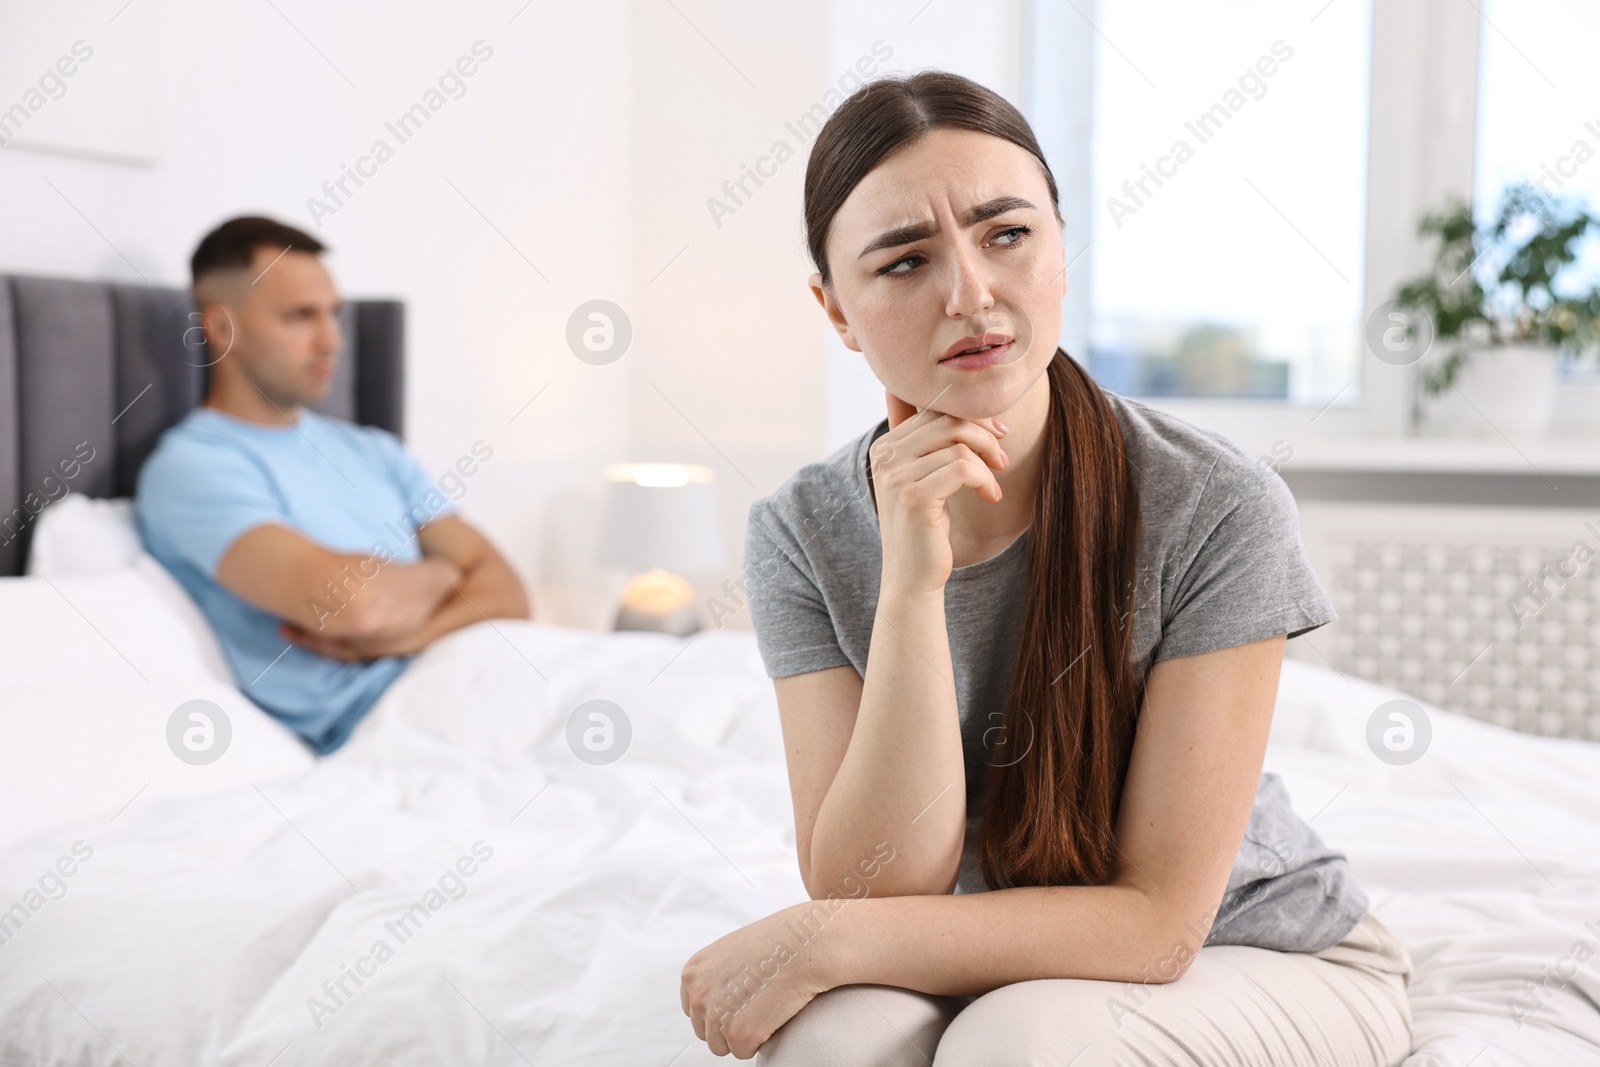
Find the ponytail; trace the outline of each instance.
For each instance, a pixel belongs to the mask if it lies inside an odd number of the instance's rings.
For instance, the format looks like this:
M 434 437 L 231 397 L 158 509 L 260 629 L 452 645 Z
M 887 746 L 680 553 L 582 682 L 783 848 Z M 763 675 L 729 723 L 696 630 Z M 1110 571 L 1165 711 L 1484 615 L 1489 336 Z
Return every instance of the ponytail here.
M 1133 603 L 1141 535 L 1138 501 L 1125 455 L 1120 424 L 1100 389 L 1079 364 L 1059 348 L 1049 367 L 1050 401 L 1039 490 L 1028 545 L 1029 587 L 1021 641 L 1001 737 L 991 756 L 980 842 L 981 871 L 988 886 L 1103 884 L 1113 873 L 1113 833 L 1133 742 L 1142 687 L 1130 661 Z

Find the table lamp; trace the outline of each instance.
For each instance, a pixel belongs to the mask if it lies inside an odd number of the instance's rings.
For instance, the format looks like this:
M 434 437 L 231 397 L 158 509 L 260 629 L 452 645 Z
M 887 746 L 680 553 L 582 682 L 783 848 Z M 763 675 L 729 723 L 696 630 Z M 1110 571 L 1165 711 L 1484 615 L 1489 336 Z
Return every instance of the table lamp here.
M 624 589 L 614 625 L 615 630 L 649 630 L 685 636 L 702 629 L 701 616 L 690 584 L 676 572 L 715 571 L 726 565 L 711 467 L 669 463 L 625 463 L 606 466 L 607 506 L 602 557 L 604 563 L 625 568 L 634 574 Z

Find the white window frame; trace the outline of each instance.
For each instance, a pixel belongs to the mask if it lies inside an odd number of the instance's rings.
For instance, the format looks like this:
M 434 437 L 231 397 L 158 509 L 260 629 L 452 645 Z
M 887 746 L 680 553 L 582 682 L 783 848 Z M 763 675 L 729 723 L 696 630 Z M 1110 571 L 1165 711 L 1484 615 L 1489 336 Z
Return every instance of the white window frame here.
M 1474 188 L 1477 82 L 1481 15 L 1475 6 L 1454 0 L 1372 0 L 1366 224 L 1362 306 L 1369 311 L 1389 298 L 1399 283 L 1428 269 L 1432 250 L 1416 236 L 1417 221 L 1451 195 L 1470 199 Z M 1095 207 L 1091 199 L 1092 92 L 1098 0 L 1022 0 L 1023 18 L 1019 46 L 1022 75 L 1020 104 L 1041 142 L 1061 192 L 1069 260 L 1091 241 Z M 1157 396 L 1138 399 L 1193 423 L 1253 441 L 1305 441 L 1362 436 L 1394 437 L 1414 433 L 1412 414 L 1417 368 L 1391 366 L 1364 352 L 1359 403 L 1310 405 L 1288 401 Z M 1090 274 L 1081 266 L 1075 270 L 1063 308 L 1062 346 L 1077 359 L 1086 356 L 1091 305 Z M 1325 5 L 1319 0 L 1305 5 L 1308 21 Z

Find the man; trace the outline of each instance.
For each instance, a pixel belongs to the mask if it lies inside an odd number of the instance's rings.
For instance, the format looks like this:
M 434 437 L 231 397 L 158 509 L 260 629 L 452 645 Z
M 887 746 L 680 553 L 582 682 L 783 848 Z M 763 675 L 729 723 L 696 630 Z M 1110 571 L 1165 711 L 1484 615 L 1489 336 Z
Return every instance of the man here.
M 139 475 L 137 519 L 146 547 L 191 594 L 217 631 L 241 689 L 323 755 L 337 749 L 414 654 L 442 635 L 485 618 L 529 618 L 530 605 L 517 575 L 484 536 L 465 521 L 393 433 L 316 414 L 305 406 L 326 397 L 342 344 L 337 318 L 342 302 L 314 237 L 269 219 L 244 216 L 225 223 L 202 239 L 192 258 L 193 294 L 214 362 L 205 403 L 166 431 Z

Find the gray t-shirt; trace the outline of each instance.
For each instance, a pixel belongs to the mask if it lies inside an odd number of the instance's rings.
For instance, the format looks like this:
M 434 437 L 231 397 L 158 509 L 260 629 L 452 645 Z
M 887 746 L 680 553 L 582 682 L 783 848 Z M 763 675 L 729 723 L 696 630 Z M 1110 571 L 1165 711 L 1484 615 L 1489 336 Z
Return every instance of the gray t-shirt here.
M 1338 618 L 1303 551 L 1294 499 L 1279 475 L 1225 437 L 1103 389 L 1119 420 L 1139 499 L 1144 536 L 1131 654 L 1139 679 L 1159 660 L 1192 655 L 1279 635 L 1297 636 Z M 868 479 L 870 443 L 889 430 L 887 419 L 822 461 L 805 465 L 773 494 L 751 505 L 745 547 L 746 586 L 758 645 L 768 676 L 775 678 L 849 664 L 865 677 L 881 575 L 881 533 Z M 1264 772 L 1243 842 L 1206 944 L 1242 944 L 1284 951 L 1316 952 L 1337 942 L 1365 915 L 1369 903 L 1340 852 L 1332 849 L 1294 812 L 1278 775 Z M 1027 530 L 996 556 L 952 571 L 945 589 L 946 616 L 967 776 L 968 825 L 956 893 L 988 891 L 979 869 L 977 848 L 992 740 L 1003 717 L 1019 644 L 1028 573 Z

